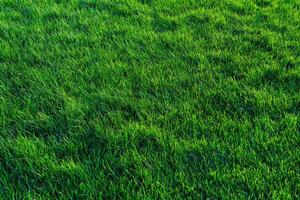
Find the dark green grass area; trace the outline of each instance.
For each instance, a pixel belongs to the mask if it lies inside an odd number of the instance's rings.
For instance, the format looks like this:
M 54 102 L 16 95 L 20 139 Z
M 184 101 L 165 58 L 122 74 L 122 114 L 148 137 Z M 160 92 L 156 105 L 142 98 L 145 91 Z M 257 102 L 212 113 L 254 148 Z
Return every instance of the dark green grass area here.
M 300 199 L 300 0 L 114 0 L 0 0 L 0 199 L 222 199 Z

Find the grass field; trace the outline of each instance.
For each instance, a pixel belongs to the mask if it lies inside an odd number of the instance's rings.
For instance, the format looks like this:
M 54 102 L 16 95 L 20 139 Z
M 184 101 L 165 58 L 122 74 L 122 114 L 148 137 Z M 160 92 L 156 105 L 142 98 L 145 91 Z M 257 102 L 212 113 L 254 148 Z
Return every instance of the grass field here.
M 294 0 L 93 0 L 0 0 L 0 199 L 173 199 L 300 199 L 300 0 Z

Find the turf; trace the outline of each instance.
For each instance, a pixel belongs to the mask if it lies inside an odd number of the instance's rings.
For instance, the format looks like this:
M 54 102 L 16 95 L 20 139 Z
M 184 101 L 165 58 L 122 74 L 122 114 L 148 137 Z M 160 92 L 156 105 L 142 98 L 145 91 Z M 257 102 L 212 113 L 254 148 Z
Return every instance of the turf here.
M 131 0 L 0 0 L 0 199 L 7 199 L 285 199 L 300 199 L 300 0 Z

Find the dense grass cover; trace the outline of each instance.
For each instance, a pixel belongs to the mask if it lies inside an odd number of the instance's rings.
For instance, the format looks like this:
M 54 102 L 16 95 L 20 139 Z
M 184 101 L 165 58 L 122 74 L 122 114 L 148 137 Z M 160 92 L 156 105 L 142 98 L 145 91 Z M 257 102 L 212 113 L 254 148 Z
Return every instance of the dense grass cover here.
M 300 115 L 300 0 L 94 0 L 0 0 L 0 199 L 200 199 L 298 199 L 300 194 Z

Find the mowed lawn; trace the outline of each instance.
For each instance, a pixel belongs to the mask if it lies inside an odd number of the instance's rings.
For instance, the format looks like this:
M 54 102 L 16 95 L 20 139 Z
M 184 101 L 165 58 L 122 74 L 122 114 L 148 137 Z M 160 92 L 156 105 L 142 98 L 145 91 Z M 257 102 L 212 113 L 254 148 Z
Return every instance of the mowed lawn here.
M 83 199 L 172 199 L 300 199 L 300 0 L 83 0 L 0 0 L 0 199 Z

